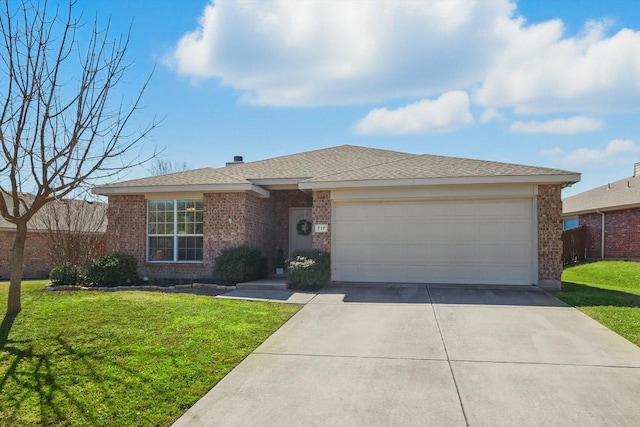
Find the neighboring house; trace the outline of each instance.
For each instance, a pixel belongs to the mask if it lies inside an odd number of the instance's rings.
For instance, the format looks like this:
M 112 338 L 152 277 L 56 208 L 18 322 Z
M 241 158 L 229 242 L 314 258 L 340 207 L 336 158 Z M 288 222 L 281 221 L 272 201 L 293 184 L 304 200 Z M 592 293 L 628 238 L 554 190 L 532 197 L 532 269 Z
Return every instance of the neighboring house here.
M 586 226 L 586 240 L 587 258 L 640 258 L 640 163 L 635 163 L 633 176 L 586 191 L 567 198 L 563 200 L 563 218 L 565 222 L 577 226 Z
M 108 196 L 108 234 L 110 250 L 129 253 L 139 260 L 139 274 L 151 277 L 209 278 L 215 258 L 223 248 L 245 244 L 259 247 L 273 267 L 278 248 L 289 254 L 298 249 L 315 248 L 331 252 L 332 281 L 345 282 L 388 282 L 539 285 L 559 288 L 562 269 L 561 258 L 561 190 L 564 185 L 579 181 L 580 174 L 567 171 L 486 161 L 406 153 L 346 145 L 242 164 L 241 156 L 220 169 L 206 168 L 94 187 L 94 193 Z
M 89 203 L 85 201 L 64 199 L 46 204 L 29 222 L 23 265 L 23 278 L 47 278 L 50 271 L 61 259 L 68 255 L 83 259 L 92 254 L 101 254 L 105 252 L 104 235 L 106 231 L 106 203 Z M 12 251 L 17 227 L 0 216 L 0 280 L 9 280 Z M 29 194 L 20 195 L 27 203 L 31 203 L 33 196 Z M 11 197 L 5 196 L 5 200 L 11 210 L 13 205 Z

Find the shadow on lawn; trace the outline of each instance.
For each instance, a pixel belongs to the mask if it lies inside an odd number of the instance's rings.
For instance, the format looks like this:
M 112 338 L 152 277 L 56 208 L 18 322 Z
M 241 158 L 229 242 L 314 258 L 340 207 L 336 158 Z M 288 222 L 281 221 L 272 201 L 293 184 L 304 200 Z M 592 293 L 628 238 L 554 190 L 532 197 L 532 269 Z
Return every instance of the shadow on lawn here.
M 605 306 L 628 307 L 640 307 L 640 296 L 635 294 L 614 290 L 610 290 L 587 285 L 570 282 L 562 282 L 562 291 L 554 292 L 552 294 L 568 304 L 574 306 Z
M 8 336 L 13 325 L 15 321 L 16 315 L 9 315 L 7 313 L 0 324 L 0 350 L 3 350 L 5 346 L 8 341 Z
M 140 373 L 98 355 L 81 351 L 73 347 L 63 336 L 59 335 L 48 339 L 54 348 L 43 353 L 34 349 L 33 340 L 20 341 L 8 339 L 9 333 L 15 320 L 15 316 L 4 318 L 0 328 L 0 354 L 4 353 L 5 365 L 0 364 L 0 392 L 2 403 L 13 409 L 16 414 L 22 406 L 38 402 L 36 410 L 39 410 L 42 425 L 69 423 L 69 411 L 75 413 L 74 418 L 84 421 L 89 425 L 100 425 L 103 421 L 95 410 L 82 401 L 82 396 L 75 395 L 68 386 L 78 384 L 63 378 L 71 376 L 80 379 L 84 377 L 85 381 L 100 389 L 97 394 L 102 401 L 113 407 L 117 398 L 108 387 L 109 381 L 117 380 L 121 375 L 126 377 L 141 376 Z M 52 353 L 65 358 L 72 357 L 74 366 L 70 371 L 68 366 L 62 366 L 57 363 L 60 357 L 51 357 Z M 14 423 L 19 422 L 6 412 L 0 419 L 0 426 L 5 422 Z M 106 364 L 110 365 L 109 373 L 95 368 Z M 67 402 L 61 407 L 58 403 L 62 400 Z

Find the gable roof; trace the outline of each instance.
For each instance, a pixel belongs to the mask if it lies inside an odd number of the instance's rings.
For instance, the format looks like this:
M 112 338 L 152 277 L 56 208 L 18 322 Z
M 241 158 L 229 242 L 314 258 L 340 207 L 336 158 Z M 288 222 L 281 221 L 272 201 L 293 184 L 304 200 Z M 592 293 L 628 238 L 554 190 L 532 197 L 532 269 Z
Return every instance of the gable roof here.
M 424 180 L 433 183 L 452 183 L 470 178 L 477 180 L 483 177 L 487 182 L 506 177 L 513 182 L 520 178 L 530 178 L 535 177 L 535 181 L 544 182 L 547 176 L 555 180 L 560 176 L 575 174 L 567 171 L 539 167 L 470 159 L 431 155 L 415 155 L 378 165 L 344 171 L 335 174 L 312 178 L 304 182 L 309 183 L 355 182 L 401 180 L 413 180 L 415 185 Z M 312 187 L 312 185 L 307 185 L 303 187 Z
M 38 232 L 59 231 L 88 232 L 90 233 L 106 231 L 106 225 L 107 204 L 99 202 L 88 202 L 85 200 L 65 199 L 50 202 L 44 205 L 30 220 L 28 226 L 28 231 L 40 231 Z M 14 231 L 17 227 L 0 215 L 0 231 Z M 19 196 L 28 204 L 32 204 L 34 197 L 32 194 L 24 193 Z M 0 197 L 4 197 L 9 209 L 13 209 L 13 199 L 9 196 L 0 194 Z
M 633 176 L 583 192 L 567 198 L 563 200 L 563 216 L 574 215 L 599 211 L 607 211 L 637 207 L 640 207 L 640 176 Z
M 352 185 L 361 186 L 437 184 L 441 183 L 528 182 L 577 182 L 580 178 L 578 173 L 560 170 L 496 162 L 429 155 L 419 155 L 395 151 L 348 145 L 343 145 L 252 162 L 232 164 L 218 169 L 207 168 L 104 185 L 94 188 L 94 192 L 101 195 L 185 191 L 250 191 L 266 197 L 269 188 L 289 188 L 312 189 L 346 187 Z

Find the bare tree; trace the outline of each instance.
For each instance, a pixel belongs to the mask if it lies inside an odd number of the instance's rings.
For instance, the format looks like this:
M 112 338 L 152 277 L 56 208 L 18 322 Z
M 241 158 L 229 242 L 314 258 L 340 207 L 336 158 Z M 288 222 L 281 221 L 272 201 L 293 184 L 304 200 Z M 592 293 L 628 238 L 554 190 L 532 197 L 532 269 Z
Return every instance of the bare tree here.
M 153 176 L 157 176 L 162 175 L 173 173 L 186 171 L 190 169 L 189 163 L 185 162 L 172 162 L 164 159 L 156 158 L 155 160 L 148 169 L 150 174 Z
M 108 24 L 101 30 L 95 20 L 91 26 L 82 25 L 72 14 L 76 1 L 71 0 L 64 10 L 49 8 L 46 0 L 5 0 L 0 15 L 0 192 L 12 200 L 9 204 L 0 196 L 0 214 L 8 221 L 16 225 L 16 236 L 13 244 L 7 314 L 11 317 L 21 310 L 21 286 L 24 252 L 28 223 L 39 210 L 48 203 L 75 194 L 80 188 L 104 181 L 130 167 L 144 162 L 133 150 L 156 124 L 134 133 L 128 130 L 132 117 L 140 108 L 140 99 L 148 84 L 148 78 L 129 101 L 116 91 L 130 65 L 125 59 L 130 35 L 111 38 Z M 24 197 L 28 191 L 34 197 Z
M 98 201 L 71 199 L 64 199 L 48 203 L 33 217 L 30 225 L 41 236 L 48 246 L 48 255 L 52 265 L 57 265 L 63 262 L 71 262 L 86 270 L 91 260 L 97 258 L 106 252 L 106 245 L 107 205 Z

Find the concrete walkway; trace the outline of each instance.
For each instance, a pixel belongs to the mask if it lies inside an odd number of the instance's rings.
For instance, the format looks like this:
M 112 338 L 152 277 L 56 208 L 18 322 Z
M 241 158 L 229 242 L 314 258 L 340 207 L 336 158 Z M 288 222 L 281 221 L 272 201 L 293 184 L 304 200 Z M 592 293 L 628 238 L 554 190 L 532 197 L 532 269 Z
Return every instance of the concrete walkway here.
M 312 297 L 305 307 L 250 355 L 176 422 L 174 426 L 475 426 L 638 426 L 640 420 L 640 349 L 576 310 L 565 305 L 540 289 L 432 286 L 411 286 L 329 287 Z

